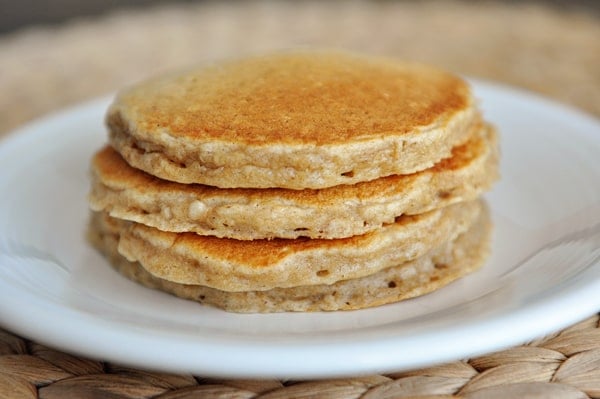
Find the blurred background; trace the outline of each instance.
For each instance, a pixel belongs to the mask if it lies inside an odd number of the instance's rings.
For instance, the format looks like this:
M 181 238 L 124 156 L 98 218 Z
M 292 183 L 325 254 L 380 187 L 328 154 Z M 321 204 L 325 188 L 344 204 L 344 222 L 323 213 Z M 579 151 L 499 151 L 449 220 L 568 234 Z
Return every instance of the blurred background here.
M 77 16 L 91 16 L 96 15 L 120 8 L 142 8 L 162 3 L 175 3 L 174 1 L 158 0 L 90 0 L 86 1 L 74 0 L 22 0 L 18 1 L 0 0 L 0 8 L 2 12 L 0 16 L 0 32 L 7 32 L 25 26 L 35 24 L 53 24 L 60 23 Z M 538 0 L 537 2 L 543 5 L 566 9 L 578 9 L 591 12 L 600 12 L 600 1 L 596 0 Z M 511 0 L 516 4 L 523 0 Z
M 261 0 L 199 1 L 115 0 L 93 1 L 61 0 L 0 0 L 0 117 L 0 133 L 9 131 L 29 120 L 67 106 L 102 95 L 109 95 L 125 85 L 163 71 L 222 58 L 300 46 L 330 47 L 398 57 L 431 63 L 464 75 L 489 79 L 525 88 L 600 116 L 600 0 L 469 1 L 465 0 L 305 0 L 295 1 Z

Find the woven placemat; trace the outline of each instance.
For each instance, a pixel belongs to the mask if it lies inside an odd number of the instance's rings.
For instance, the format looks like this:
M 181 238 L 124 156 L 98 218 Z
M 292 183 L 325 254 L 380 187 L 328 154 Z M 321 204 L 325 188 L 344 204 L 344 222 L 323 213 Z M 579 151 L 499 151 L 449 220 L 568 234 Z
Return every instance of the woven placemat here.
M 600 116 L 600 18 L 574 10 L 559 10 L 537 4 L 445 1 L 399 2 L 387 1 L 207 2 L 176 4 L 143 9 L 121 10 L 95 18 L 78 19 L 56 27 L 32 27 L 0 37 L 0 120 L 0 132 L 6 132 L 34 118 L 73 103 L 111 92 L 128 83 L 165 70 L 207 60 L 274 49 L 302 46 L 334 47 L 402 57 L 432 63 L 463 74 L 496 80 L 524 87 Z M 563 331 L 529 344 L 482 357 L 406 373 L 322 381 L 220 380 L 188 375 L 172 375 L 134 369 L 63 353 L 27 340 L 11 332 L 0 330 L 0 398 L 336 398 L 413 398 L 418 397 L 513 398 L 577 398 L 600 397 L 600 329 L 597 315 Z
M 27 341 L 7 332 L 0 331 L 0 398 L 42 398 L 46 399 L 83 398 L 121 398 L 202 399 L 247 398 L 265 399 L 298 398 L 352 399 L 433 398 L 461 397 L 467 399 L 502 398 L 600 398 L 600 334 L 599 317 L 595 316 L 573 326 L 556 335 L 522 346 L 476 358 L 404 373 L 366 376 L 346 379 L 303 381 L 209 379 L 191 375 L 158 373 L 84 359 L 56 351 L 36 343 Z

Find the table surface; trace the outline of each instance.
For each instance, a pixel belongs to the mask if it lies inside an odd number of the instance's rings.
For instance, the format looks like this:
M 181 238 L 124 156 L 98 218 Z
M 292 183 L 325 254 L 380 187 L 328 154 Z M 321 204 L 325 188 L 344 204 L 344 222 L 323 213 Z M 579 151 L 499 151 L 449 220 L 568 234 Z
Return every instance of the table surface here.
M 30 120 L 63 107 L 115 91 L 125 85 L 166 70 L 215 59 L 293 47 L 340 48 L 427 62 L 464 75 L 494 80 L 529 89 L 599 116 L 600 108 L 600 17 L 575 10 L 555 9 L 541 4 L 451 1 L 328 1 L 279 2 L 267 1 L 183 3 L 128 10 L 124 8 L 98 17 L 75 19 L 57 26 L 29 27 L 0 37 L 0 136 Z M 600 329 L 596 315 L 562 332 L 516 348 L 478 358 L 405 373 L 319 381 L 250 381 L 207 379 L 200 376 L 166 374 L 128 368 L 98 360 L 84 359 L 48 348 L 7 331 L 0 330 L 0 398 L 143 397 L 185 398 L 260 397 L 278 398 L 287 397 L 373 398 L 431 396 L 436 397 L 514 397 L 575 398 L 600 397 Z

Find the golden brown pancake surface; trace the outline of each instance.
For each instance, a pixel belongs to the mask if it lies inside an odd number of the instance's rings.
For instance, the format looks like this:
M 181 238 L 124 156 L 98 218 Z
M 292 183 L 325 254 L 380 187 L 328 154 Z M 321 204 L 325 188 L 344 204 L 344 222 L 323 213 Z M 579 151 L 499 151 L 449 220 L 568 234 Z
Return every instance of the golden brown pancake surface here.
M 143 82 L 119 93 L 106 116 L 112 144 L 131 165 L 165 179 L 185 183 L 200 183 L 224 188 L 247 187 L 259 188 L 278 187 L 297 189 L 329 187 L 340 184 L 352 184 L 394 174 L 406 174 L 427 168 L 448 155 L 452 147 L 466 140 L 469 125 L 478 117 L 470 89 L 463 80 L 451 74 L 427 66 L 337 52 L 297 51 L 255 57 L 203 67 Z
M 284 53 L 209 66 L 173 77 L 162 78 L 124 93 L 120 97 L 120 106 L 127 115 L 137 116 L 135 124 L 137 130 L 158 133 L 162 130 L 175 137 L 185 137 L 200 141 L 228 141 L 245 144 L 270 146 L 275 143 L 326 145 L 373 139 L 383 134 L 402 135 L 451 117 L 458 111 L 465 109 L 470 103 L 470 92 L 463 80 L 451 74 L 423 65 L 395 62 L 346 54 L 321 52 L 307 56 L 303 53 Z

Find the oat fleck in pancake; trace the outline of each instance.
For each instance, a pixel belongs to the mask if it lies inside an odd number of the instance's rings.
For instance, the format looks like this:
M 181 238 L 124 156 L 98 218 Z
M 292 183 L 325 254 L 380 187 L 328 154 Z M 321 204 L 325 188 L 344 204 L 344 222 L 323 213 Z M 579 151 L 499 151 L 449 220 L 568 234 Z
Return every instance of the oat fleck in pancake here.
M 119 228 L 115 220 L 98 213 L 93 216 L 90 237 L 93 244 L 110 259 L 113 266 L 125 276 L 146 286 L 164 291 L 180 297 L 215 306 L 233 312 L 325 311 L 358 309 L 386 304 L 425 294 L 438 289 L 465 275 L 474 271 L 480 267 L 489 253 L 491 226 L 487 209 L 484 210 L 470 229 L 450 242 L 441 243 L 416 259 L 385 269 L 365 277 L 341 281 L 330 285 L 323 284 L 274 289 L 263 291 L 229 292 L 200 285 L 179 284 L 159 278 L 149 273 L 137 262 L 131 262 L 118 253 Z
M 130 165 L 163 179 L 185 183 L 199 183 L 222 188 L 323 188 L 343 184 L 353 184 L 395 174 L 408 174 L 431 167 L 441 159 L 450 156 L 452 148 L 464 142 L 470 133 L 469 127 L 479 117 L 469 86 L 459 77 L 431 67 L 387 59 L 324 51 L 295 51 L 255 57 L 208 66 L 146 81 L 122 91 L 111 106 L 107 115 L 111 143 Z
M 451 157 L 424 171 L 408 175 L 395 175 L 353 185 L 344 185 L 318 190 L 263 189 L 223 189 L 202 185 L 187 185 L 163 180 L 131 167 L 111 147 L 106 147 L 96 154 L 92 163 L 92 187 L 90 202 L 93 211 L 109 211 L 111 216 L 140 223 L 166 231 L 187 232 L 246 240 L 278 237 L 283 238 L 340 238 L 363 234 L 379 228 L 402 214 L 417 214 L 458 202 L 475 199 L 491 186 L 498 176 L 498 151 L 496 134 L 490 126 L 478 127 L 468 142 L 454 148 Z

